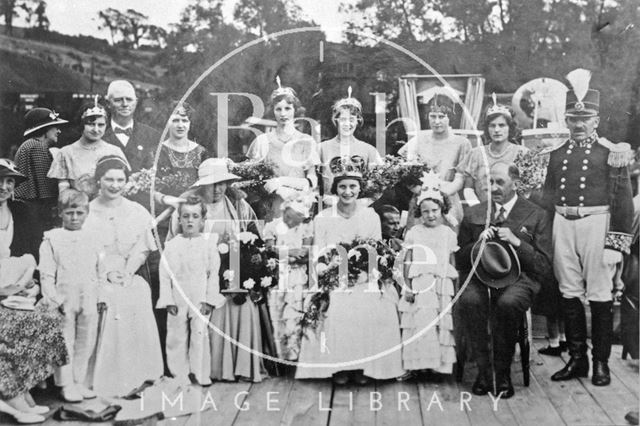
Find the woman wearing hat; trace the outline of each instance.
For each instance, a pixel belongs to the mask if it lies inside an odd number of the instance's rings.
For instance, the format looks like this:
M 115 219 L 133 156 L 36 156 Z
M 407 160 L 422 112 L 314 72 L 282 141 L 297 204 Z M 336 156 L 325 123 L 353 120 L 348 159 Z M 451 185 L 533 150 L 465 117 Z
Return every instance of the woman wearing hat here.
M 455 115 L 455 102 L 445 93 L 436 93 L 429 101 L 427 105 L 429 110 L 428 114 L 429 130 L 421 130 L 400 149 L 398 154 L 410 161 L 418 161 L 427 165 L 431 169 L 438 173 L 442 183 L 442 190 L 449 198 L 452 204 L 451 215 L 459 223 L 463 216 L 462 206 L 458 193 L 464 185 L 464 177 L 462 169 L 464 162 L 472 147 L 469 141 L 463 136 L 455 135 L 449 123 Z M 413 212 L 408 216 L 414 216 Z
M 96 191 L 90 184 L 95 171 L 97 161 L 101 158 L 108 155 L 115 155 L 125 159 L 123 152 L 117 147 L 102 140 L 105 132 L 107 120 L 107 112 L 97 101 L 97 96 L 93 103 L 85 105 L 81 108 L 79 121 L 82 127 L 82 134 L 79 140 L 70 145 L 63 147 L 57 152 L 47 176 L 58 180 L 59 192 L 70 187 L 92 193 Z
M 10 414 L 18 423 L 32 423 L 45 421 L 42 415 L 48 411 L 48 407 L 36 406 L 29 394 L 29 390 L 52 374 L 55 368 L 66 364 L 68 359 L 60 324 L 61 320 L 58 311 L 52 312 L 33 308 L 33 301 L 39 290 L 38 286 L 33 286 L 32 277 L 41 237 L 34 233 L 36 220 L 30 208 L 23 202 L 13 200 L 14 187 L 26 180 L 10 160 L 0 159 L 0 259 L 23 257 L 31 262 L 30 272 L 14 283 L 3 282 L 0 286 L 0 326 L 0 411 Z M 3 278 L 10 272 L 3 263 L 0 273 Z
M 84 225 L 87 231 L 99 238 L 106 254 L 103 265 L 106 278 L 101 298 L 106 307 L 101 314 L 100 328 L 93 367 L 88 369 L 93 372 L 92 383 L 94 392 L 103 396 L 123 396 L 146 380 L 159 378 L 164 373 L 160 342 L 152 309 L 150 286 L 137 272 L 152 251 L 158 250 L 152 232 L 154 219 L 143 206 L 122 196 L 130 171 L 128 163 L 118 155 L 109 155 L 98 160 L 95 169 L 95 178 L 99 188 L 99 194 L 90 204 L 90 212 Z
M 275 131 L 260 135 L 253 141 L 247 153 L 248 158 L 255 161 L 271 161 L 275 166 L 277 177 L 287 177 L 298 178 L 303 180 L 307 179 L 311 187 L 315 187 L 317 183 L 317 178 L 315 170 L 315 166 L 320 163 L 317 152 L 317 146 L 312 137 L 297 130 L 294 123 L 294 117 L 301 107 L 301 103 L 293 89 L 289 87 L 281 87 L 279 78 L 277 78 L 278 88 L 273 91 L 268 102 L 268 106 L 272 111 L 276 120 L 276 126 Z
M 260 314 L 258 307 L 252 301 L 246 301 L 240 304 L 235 303 L 232 296 L 227 296 L 227 301 L 224 306 L 213 311 L 210 320 L 215 329 L 210 329 L 211 361 L 211 379 L 216 380 L 234 381 L 240 378 L 250 381 L 259 382 L 263 376 L 262 358 L 238 346 L 238 343 L 259 353 L 263 353 Z M 207 210 L 204 233 L 217 233 L 219 244 L 224 244 L 220 249 L 222 256 L 230 250 L 222 248 L 230 241 L 236 241 L 239 232 L 249 231 L 260 236 L 256 215 L 251 206 L 230 187 L 231 183 L 240 178 L 228 171 L 227 159 L 210 158 L 202 162 L 198 170 L 198 179 L 192 186 L 196 196 L 205 202 Z M 177 234 L 178 220 L 177 213 L 173 214 L 168 239 Z M 226 340 L 231 337 L 232 341 Z
M 55 226 L 57 217 L 55 210 L 57 203 L 58 189 L 57 180 L 46 177 L 54 157 L 49 149 L 56 144 L 61 126 L 67 124 L 67 120 L 62 119 L 53 111 L 46 108 L 34 108 L 25 114 L 25 127 L 24 136 L 26 140 L 21 144 L 16 153 L 15 160 L 17 168 L 27 179 L 17 187 L 15 193 L 17 198 L 29 202 L 35 209 L 43 231 L 49 230 Z
M 366 384 L 370 378 L 381 380 L 400 377 L 404 374 L 400 349 L 379 357 L 382 352 L 401 345 L 400 327 L 397 310 L 398 297 L 395 291 L 382 291 L 372 290 L 368 280 L 355 282 L 348 292 L 335 291 L 330 294 L 330 301 L 323 327 L 325 345 L 323 345 L 312 331 L 307 331 L 307 336 L 303 339 L 299 362 L 329 364 L 329 367 L 298 367 L 295 378 L 323 378 L 332 377 L 337 384 L 346 384 L 351 378 L 358 384 Z M 334 177 L 331 190 L 338 198 L 336 205 L 320 211 L 314 220 L 314 245 L 321 253 L 332 245 L 341 243 L 350 244 L 356 239 L 368 239 L 381 240 L 381 226 L 379 218 L 373 209 L 359 203 L 358 198 L 363 184 L 361 170 L 347 158 L 333 166 Z M 370 356 L 374 359 L 357 362 Z M 348 365 L 337 366 L 340 362 Z
M 489 171 L 495 163 L 512 164 L 519 153 L 529 151 L 526 147 L 516 144 L 515 139 L 517 128 L 517 124 L 509 108 L 497 103 L 495 94 L 493 94 L 493 104 L 486 110 L 484 122 L 484 135 L 490 144 L 473 148 L 469 154 L 464 166 L 465 184 L 464 197 L 472 204 L 477 204 L 478 200 L 483 203 L 489 196 L 488 177 Z

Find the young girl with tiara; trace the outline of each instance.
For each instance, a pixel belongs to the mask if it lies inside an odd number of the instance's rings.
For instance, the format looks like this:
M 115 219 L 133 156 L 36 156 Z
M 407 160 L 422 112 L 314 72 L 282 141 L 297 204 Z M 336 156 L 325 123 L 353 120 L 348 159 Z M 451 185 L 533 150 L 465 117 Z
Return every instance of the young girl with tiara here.
M 454 285 L 453 280 L 457 278 L 457 272 L 453 264 L 453 253 L 458 250 L 456 233 L 443 223 L 444 216 L 450 211 L 450 200 L 440 189 L 440 181 L 435 173 L 425 173 L 422 178 L 423 184 L 421 193 L 418 198 L 416 216 L 421 221 L 409 229 L 405 238 L 406 253 L 404 265 L 404 280 L 403 297 L 399 304 L 403 345 L 403 368 L 410 371 L 430 370 L 437 375 L 442 374 L 451 374 L 456 358 L 452 316 L 450 304 L 454 294 Z
M 278 358 L 290 361 L 296 361 L 299 355 L 301 340 L 301 332 L 298 324 L 302 316 L 304 295 L 304 291 L 308 285 L 307 265 L 308 261 L 308 249 L 311 245 L 313 240 L 313 225 L 308 220 L 314 199 L 312 193 L 281 187 L 275 191 L 285 200 L 282 205 L 282 217 L 276 219 L 266 225 L 264 231 L 264 237 L 267 247 L 274 247 L 278 250 L 286 250 L 287 262 L 280 263 L 280 281 L 278 286 L 273 288 L 269 296 L 269 306 Z

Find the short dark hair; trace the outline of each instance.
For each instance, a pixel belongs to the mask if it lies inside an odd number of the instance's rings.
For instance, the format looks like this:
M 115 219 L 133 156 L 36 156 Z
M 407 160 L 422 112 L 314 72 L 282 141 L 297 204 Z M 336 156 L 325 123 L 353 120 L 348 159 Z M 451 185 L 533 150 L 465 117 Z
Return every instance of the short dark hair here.
M 87 102 L 82 105 L 77 114 L 77 120 L 82 126 L 89 123 L 93 123 L 97 118 L 101 117 L 101 115 L 92 115 L 82 118 L 83 114 L 88 110 L 95 107 L 96 105 L 94 101 L 90 101 L 92 102 Z M 107 122 L 109 118 L 109 114 L 108 109 L 99 103 L 98 102 L 98 107 L 102 108 L 105 113 L 104 117 Z
M 395 207 L 392 205 L 386 204 L 377 208 L 376 211 L 382 221 L 384 219 L 384 215 L 389 213 L 396 214 L 400 214 L 400 211 Z
M 128 180 L 130 173 L 130 169 L 125 159 L 117 155 L 108 155 L 99 159 L 96 165 L 96 171 L 95 169 L 94 177 L 97 183 L 109 170 L 115 169 L 119 170 L 123 170 L 126 178 Z
M 509 108 L 510 113 L 509 115 L 499 112 L 495 112 L 491 114 L 486 114 L 484 121 L 484 135 L 487 141 L 491 143 L 491 140 L 488 129 L 490 123 L 494 120 L 499 117 L 504 117 L 507 122 L 509 129 L 509 134 L 508 136 L 509 140 L 514 140 L 517 134 L 517 124 L 510 109 Z
M 355 176 L 336 176 L 333 180 L 331 187 L 331 193 L 335 195 L 337 195 L 337 186 L 340 181 L 348 179 L 356 180 L 359 184 L 360 190 L 358 197 L 359 198 L 362 193 L 362 191 L 364 188 L 363 183 L 363 179 L 359 177 Z
M 447 214 L 450 210 L 451 204 L 449 197 L 446 194 L 442 193 L 442 201 L 437 199 L 431 198 L 425 198 L 420 201 L 416 208 L 414 215 L 415 218 L 421 218 L 421 212 L 420 205 L 425 201 L 431 201 L 437 204 L 441 209 L 443 215 Z
M 426 112 L 427 116 L 432 112 L 438 112 L 446 114 L 450 118 L 455 117 L 455 103 L 449 96 L 440 93 L 436 93 L 427 103 L 427 108 Z
M 342 111 L 349 111 L 351 115 L 356 117 L 357 121 L 357 125 L 360 126 L 364 123 L 363 115 L 360 109 L 352 105 L 346 105 L 346 104 L 336 108 L 334 106 L 332 113 L 331 120 L 335 127 L 338 128 L 338 118 Z
M 270 96 L 267 107 L 269 112 L 273 113 L 273 109 L 277 103 L 283 100 L 290 104 L 294 105 L 294 114 L 296 117 L 299 113 L 302 106 L 301 102 L 297 96 L 296 92 L 291 87 L 289 92 L 281 92 L 278 89 L 274 90 Z

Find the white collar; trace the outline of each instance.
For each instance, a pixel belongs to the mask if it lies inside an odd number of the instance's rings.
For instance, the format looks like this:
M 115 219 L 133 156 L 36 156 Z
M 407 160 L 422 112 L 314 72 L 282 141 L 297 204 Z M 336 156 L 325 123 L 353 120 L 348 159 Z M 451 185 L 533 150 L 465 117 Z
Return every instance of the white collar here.
M 518 196 L 516 194 L 511 200 L 506 203 L 502 205 L 498 203 L 495 203 L 496 209 L 496 216 L 498 215 L 501 207 L 505 209 L 505 213 L 504 215 L 506 219 L 509 216 L 510 212 L 515 204 L 517 200 Z
M 124 127 L 119 125 L 112 120 L 111 121 L 111 128 L 113 129 L 117 128 L 125 130 L 128 129 L 132 129 L 133 127 L 133 120 L 131 121 L 129 125 Z

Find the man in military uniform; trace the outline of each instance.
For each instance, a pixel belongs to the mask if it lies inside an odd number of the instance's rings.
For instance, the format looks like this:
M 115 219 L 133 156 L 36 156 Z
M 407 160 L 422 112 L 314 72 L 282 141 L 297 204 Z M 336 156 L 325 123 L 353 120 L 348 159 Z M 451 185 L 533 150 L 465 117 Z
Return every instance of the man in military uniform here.
M 566 76 L 572 86 L 566 97 L 566 123 L 570 131 L 570 139 L 551 151 L 544 190 L 544 202 L 555 211 L 553 226 L 554 270 L 562 296 L 562 307 L 569 350 L 571 358 L 564 368 L 554 374 L 552 380 L 559 381 L 588 376 L 589 366 L 586 341 L 587 333 L 583 297 L 589 301 L 592 319 L 592 352 L 593 366 L 592 383 L 598 387 L 610 384 L 610 375 L 607 362 L 611 351 L 613 328 L 613 279 L 617 263 L 621 261 L 623 252 L 628 254 L 632 238 L 631 231 L 633 212 L 631 186 L 628 169 L 633 154 L 627 143 L 613 143 L 597 135 L 599 120 L 599 92 L 589 88 L 590 71 L 576 70 Z

